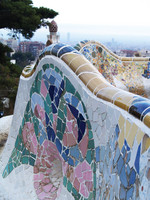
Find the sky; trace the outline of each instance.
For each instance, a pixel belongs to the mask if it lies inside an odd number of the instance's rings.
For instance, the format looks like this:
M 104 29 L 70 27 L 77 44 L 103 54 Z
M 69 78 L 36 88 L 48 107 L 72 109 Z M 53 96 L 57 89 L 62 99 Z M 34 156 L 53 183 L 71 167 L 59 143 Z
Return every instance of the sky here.
M 150 1 L 148 0 L 73 0 L 75 1 L 69 0 L 33 0 L 33 5 L 37 7 L 41 6 L 54 9 L 55 11 L 59 12 L 59 16 L 55 18 L 58 23 L 63 24 L 61 23 L 68 24 L 74 24 L 95 25 L 116 25 L 137 26 L 141 26 L 145 25 L 146 26 L 150 25 L 150 15 L 149 17 Z
M 130 36 L 131 39 L 135 39 L 137 37 L 150 41 L 150 0 L 72 0 L 32 0 L 33 6 L 38 7 L 46 7 L 55 10 L 60 14 L 54 18 L 54 19 L 58 25 L 58 31 L 60 35 L 60 39 L 64 42 L 70 41 L 76 39 L 76 40 L 89 39 L 98 40 L 96 39 L 102 37 L 108 40 L 111 38 L 117 38 L 126 36 Z M 47 37 L 49 33 L 48 29 L 42 28 L 36 32 L 32 40 L 40 40 L 46 43 Z
M 73 0 L 75 1 L 69 0 L 33 0 L 33 6 L 39 7 L 41 6 L 53 9 L 60 14 L 53 19 L 57 22 L 59 28 L 58 30 L 60 34 L 60 38 L 72 39 L 75 36 L 80 39 L 79 36 L 80 34 L 81 39 L 86 39 L 90 36 L 96 38 L 90 38 L 88 39 L 93 39 L 97 38 L 102 35 L 106 38 L 111 35 L 111 37 L 124 36 L 131 36 L 131 38 L 137 37 L 137 36 L 145 38 L 145 39 L 150 38 L 150 17 L 149 13 L 150 5 L 150 0 Z M 43 33 L 48 33 L 48 30 L 41 29 L 35 34 L 35 38 Z

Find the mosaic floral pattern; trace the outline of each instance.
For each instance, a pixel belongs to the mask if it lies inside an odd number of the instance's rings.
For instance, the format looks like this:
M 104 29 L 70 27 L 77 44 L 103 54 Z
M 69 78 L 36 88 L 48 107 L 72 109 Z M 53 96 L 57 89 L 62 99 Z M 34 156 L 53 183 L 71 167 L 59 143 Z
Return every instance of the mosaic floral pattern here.
M 125 85 L 128 90 L 129 91 L 135 94 L 138 94 L 142 96 L 147 97 L 144 87 L 142 76 L 149 78 L 148 74 L 149 72 L 149 59 L 141 61 L 143 60 L 136 61 L 126 58 L 126 61 L 122 61 L 121 57 L 119 57 L 111 52 L 102 45 L 97 42 L 87 41 L 83 41 L 74 48 L 76 48 L 93 64 L 106 79 L 108 81 L 113 85 L 116 86 L 114 79 L 115 78 L 119 81 L 124 85 Z
M 3 178 L 9 175 L 13 169 L 22 164 L 28 164 L 34 167 L 34 186 L 38 199 L 56 199 L 57 196 L 62 183 L 67 189 L 73 195 L 75 199 L 94 199 L 96 186 L 94 152 L 94 142 L 90 123 L 87 116 L 85 107 L 78 92 L 75 89 L 71 83 L 63 74 L 59 69 L 51 64 L 43 65 L 43 69 L 39 71 L 32 86 L 30 93 L 30 99 L 27 104 L 22 123 L 18 136 L 16 140 L 15 146 L 7 165 L 3 173 Z

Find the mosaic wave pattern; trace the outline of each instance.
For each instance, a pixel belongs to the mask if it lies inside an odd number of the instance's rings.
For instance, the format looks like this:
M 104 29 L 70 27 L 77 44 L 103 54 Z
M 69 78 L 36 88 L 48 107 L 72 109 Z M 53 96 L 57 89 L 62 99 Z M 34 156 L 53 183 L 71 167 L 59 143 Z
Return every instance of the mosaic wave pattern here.
M 29 100 L 27 101 L 21 125 L 14 146 L 7 164 L 3 171 L 3 177 L 5 180 L 11 176 L 14 171 L 20 166 L 29 166 L 33 167 L 33 184 L 36 195 L 35 199 L 43 200 L 56 199 L 61 195 L 61 189 L 63 185 L 70 195 L 67 199 L 71 200 L 71 197 L 76 200 L 128 199 L 148 199 L 150 194 L 150 101 L 146 98 L 119 89 L 110 84 L 88 60 L 80 53 L 72 47 L 60 43 L 51 45 L 44 50 L 41 55 L 35 66 L 26 67 L 23 71 L 22 76 L 22 80 L 27 81 L 34 80 L 29 91 Z M 20 174 L 26 168 L 21 168 Z
M 149 58 L 127 57 L 120 57 L 113 53 L 100 43 L 93 41 L 84 41 L 78 44 L 77 44 L 75 48 L 79 50 L 99 71 L 112 85 L 117 86 L 115 79 L 125 86 L 126 89 L 131 92 L 142 96 L 144 97 L 148 97 L 147 93 L 144 86 L 143 78 L 144 76 L 147 80 L 148 79 L 150 78 L 149 74 L 150 70 L 149 68 L 150 64 L 150 60 Z
M 73 48 L 74 47 L 63 45 L 65 44 L 57 43 L 59 44 L 55 44 L 48 46 L 50 47 L 45 48 L 41 54 L 39 59 L 34 67 L 29 67 L 25 68 L 22 74 L 24 77 L 28 77 L 32 75 L 36 69 L 37 66 L 41 58 L 42 58 L 47 55 L 52 55 L 56 56 L 62 60 L 70 67 L 86 86 L 91 92 L 99 98 L 103 99 L 110 102 L 127 111 L 135 117 L 139 119 L 145 123 L 149 128 L 150 126 L 150 101 L 146 98 L 125 91 L 115 87 L 106 80 L 99 72 L 83 55 Z
M 68 79 L 64 77 L 61 71 L 56 67 L 47 64 L 43 66 L 42 70 L 38 72 L 30 92 L 30 100 L 27 105 L 21 127 L 15 145 L 15 147 L 2 176 L 4 177 L 8 176 L 14 168 L 22 164 L 28 164 L 34 167 L 34 185 L 38 199 L 55 199 L 57 196 L 57 192 L 63 178 L 63 184 L 76 199 L 84 198 L 85 199 L 92 199 L 95 193 L 95 189 L 96 182 L 94 168 L 95 170 L 94 155 L 94 142 L 91 129 L 91 126 L 86 113 L 86 110 L 80 96 Z

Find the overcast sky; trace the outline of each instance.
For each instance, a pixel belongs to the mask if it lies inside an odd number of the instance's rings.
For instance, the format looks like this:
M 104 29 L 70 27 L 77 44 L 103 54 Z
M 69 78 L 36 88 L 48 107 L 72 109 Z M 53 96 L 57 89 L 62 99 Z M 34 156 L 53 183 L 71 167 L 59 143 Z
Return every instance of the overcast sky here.
M 150 0 L 72 0 L 33 0 L 33 5 L 37 7 L 42 6 L 53 9 L 58 12 L 59 12 L 59 17 L 58 15 L 55 19 L 58 24 L 70 24 L 104 25 L 117 25 L 140 26 L 150 26 Z

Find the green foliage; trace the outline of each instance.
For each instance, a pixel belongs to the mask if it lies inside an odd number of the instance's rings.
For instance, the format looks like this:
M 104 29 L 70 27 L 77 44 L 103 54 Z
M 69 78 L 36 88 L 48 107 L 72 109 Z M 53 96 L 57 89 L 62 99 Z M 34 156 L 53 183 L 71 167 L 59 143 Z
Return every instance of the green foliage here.
M 12 51 L 9 47 L 4 45 L 1 42 L 0 44 L 0 98 L 4 96 L 3 95 L 8 98 L 10 98 L 10 103 L 12 108 L 13 108 L 17 91 L 19 80 L 20 75 L 22 70 L 21 69 L 20 67 L 11 63 L 10 62 L 10 58 L 8 58 L 5 54 Z M 8 114 L 12 114 L 12 110 L 11 112 L 5 113 Z
M 32 6 L 32 1 L 30 0 L 1 0 L 0 3 L 0 28 L 8 28 L 14 31 L 14 36 L 18 35 L 17 34 L 17 33 L 21 33 L 22 35 L 28 39 L 32 37 L 35 31 L 41 27 L 42 26 L 46 26 L 47 22 L 45 19 L 52 18 L 59 14 L 58 13 L 51 9 L 46 8 L 42 7 L 39 8 L 35 7 Z
M 11 51 L 13 50 L 6 45 L 2 45 L 4 44 L 0 43 L 0 62 L 1 64 L 5 64 L 10 61 L 9 60 L 9 58 L 5 55 L 8 53 L 13 52 Z
M 13 54 L 12 58 L 16 60 L 16 64 L 22 68 L 26 67 L 25 66 L 30 64 L 30 62 L 35 60 L 35 57 L 32 55 L 33 54 L 29 52 L 23 53 L 19 51 L 20 52 L 15 52 L 17 53 Z

